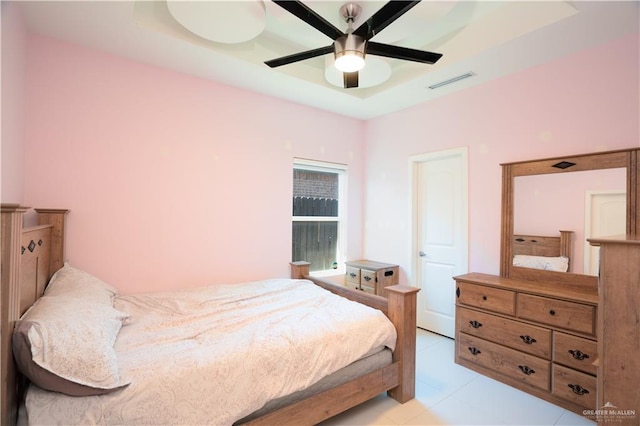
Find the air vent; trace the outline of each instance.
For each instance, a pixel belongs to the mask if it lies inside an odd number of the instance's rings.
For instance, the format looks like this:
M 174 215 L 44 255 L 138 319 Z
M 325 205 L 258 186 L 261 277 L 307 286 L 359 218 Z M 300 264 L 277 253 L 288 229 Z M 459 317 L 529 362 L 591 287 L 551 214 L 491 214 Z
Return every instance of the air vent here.
M 452 83 L 471 77 L 476 75 L 475 73 L 471 72 L 467 72 L 467 73 L 460 75 L 444 81 L 428 86 L 429 89 L 433 90 Z

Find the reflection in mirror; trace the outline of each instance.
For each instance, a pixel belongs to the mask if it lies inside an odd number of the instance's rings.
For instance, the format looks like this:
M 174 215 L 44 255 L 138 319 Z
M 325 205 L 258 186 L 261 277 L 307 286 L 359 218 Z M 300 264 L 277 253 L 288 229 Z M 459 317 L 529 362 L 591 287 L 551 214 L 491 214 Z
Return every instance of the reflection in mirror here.
M 571 272 L 597 275 L 597 249 L 586 242 L 586 238 L 626 233 L 626 168 L 608 169 L 524 176 L 517 176 L 514 180 L 514 234 L 558 237 L 560 230 L 574 231 L 570 258 Z

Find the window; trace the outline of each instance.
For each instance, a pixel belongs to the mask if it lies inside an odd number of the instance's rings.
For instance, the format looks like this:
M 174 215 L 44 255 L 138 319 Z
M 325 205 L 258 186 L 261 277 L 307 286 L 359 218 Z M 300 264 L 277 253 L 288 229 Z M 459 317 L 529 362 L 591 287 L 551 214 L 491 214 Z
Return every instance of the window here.
M 331 273 L 342 272 L 344 268 L 344 261 L 345 227 L 344 213 L 345 209 L 346 166 L 302 160 L 295 160 L 293 171 L 293 204 L 292 261 L 307 261 L 311 263 L 310 271 L 319 274 L 323 272 Z

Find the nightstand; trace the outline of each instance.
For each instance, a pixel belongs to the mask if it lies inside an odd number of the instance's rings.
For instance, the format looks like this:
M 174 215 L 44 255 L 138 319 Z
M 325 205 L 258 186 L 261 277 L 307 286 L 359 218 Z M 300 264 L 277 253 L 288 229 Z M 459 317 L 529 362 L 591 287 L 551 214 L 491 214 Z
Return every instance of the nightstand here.
M 386 297 L 385 287 L 399 284 L 399 266 L 397 265 L 367 260 L 359 260 L 345 262 L 346 267 L 345 280 L 345 286 L 385 297 Z

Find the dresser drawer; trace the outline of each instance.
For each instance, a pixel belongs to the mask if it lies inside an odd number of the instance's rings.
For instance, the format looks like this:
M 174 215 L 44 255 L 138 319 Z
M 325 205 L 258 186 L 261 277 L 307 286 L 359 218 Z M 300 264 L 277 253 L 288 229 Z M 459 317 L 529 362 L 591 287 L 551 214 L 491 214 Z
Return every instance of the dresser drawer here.
M 531 320 L 582 333 L 594 335 L 595 317 L 595 309 L 593 306 L 526 294 L 519 294 L 517 307 L 518 317 Z
M 360 290 L 365 292 L 368 293 L 376 295 L 376 289 L 374 288 L 363 285 L 360 288 Z
M 365 269 L 361 269 L 360 274 L 360 284 L 363 290 L 371 292 L 375 294 L 377 278 L 376 271 L 367 270 Z
M 353 287 L 354 285 L 357 289 L 359 287 L 360 283 L 361 272 L 360 268 L 351 267 L 347 266 L 345 276 L 348 287 Z
M 597 368 L 593 363 L 597 357 L 597 342 L 590 340 L 558 332 L 554 332 L 553 340 L 554 346 L 553 359 L 555 363 L 561 364 L 593 375 L 597 375 Z
M 462 332 L 480 337 L 487 340 L 514 348 L 547 359 L 551 359 L 551 330 L 507 319 L 465 308 L 459 307 L 456 312 L 458 327 Z
M 531 355 L 526 354 L 476 337 L 460 333 L 457 343 L 458 347 L 458 356 L 465 359 L 538 388 L 549 391 L 550 387 L 550 362 Z
M 564 399 L 574 402 L 585 408 L 592 409 L 596 409 L 596 385 L 597 381 L 596 377 L 554 364 L 553 367 L 553 379 L 552 394 Z
M 507 314 L 515 315 L 515 292 L 464 282 L 459 282 L 457 291 L 458 297 L 458 303 Z

